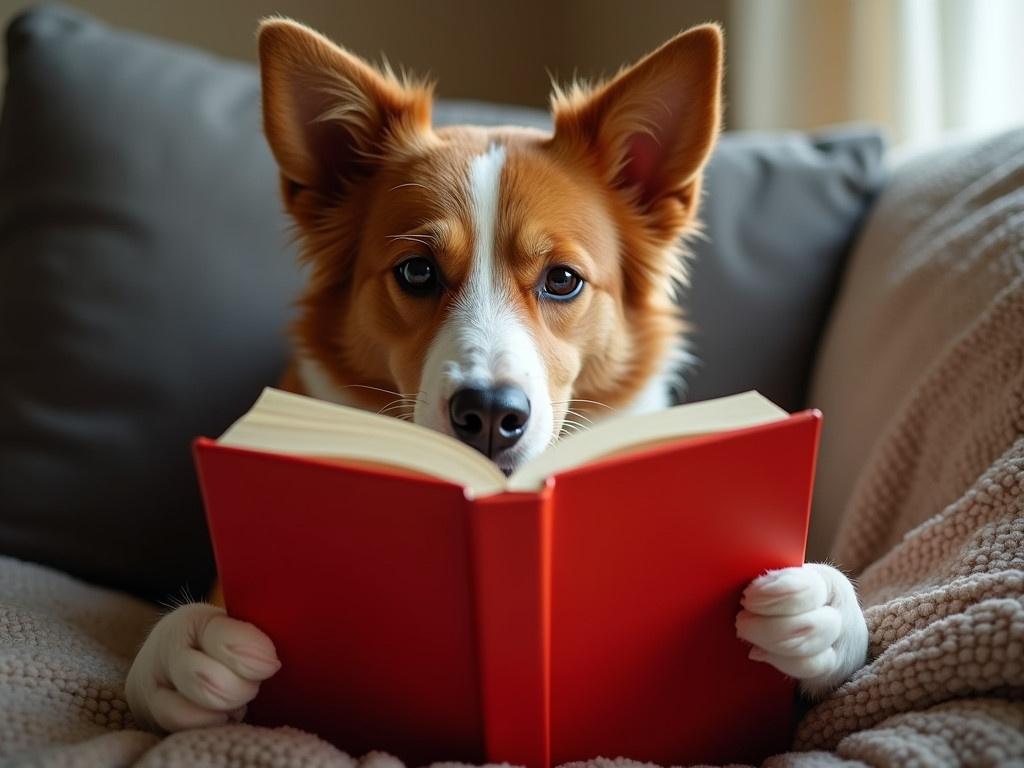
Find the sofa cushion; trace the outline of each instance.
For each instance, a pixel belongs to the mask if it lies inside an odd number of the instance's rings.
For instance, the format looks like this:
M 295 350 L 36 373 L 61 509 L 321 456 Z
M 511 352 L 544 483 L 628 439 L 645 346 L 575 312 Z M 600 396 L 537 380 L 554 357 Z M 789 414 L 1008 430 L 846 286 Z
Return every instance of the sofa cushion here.
M 0 552 L 58 566 L 87 579 L 157 597 L 186 586 L 199 595 L 214 571 L 188 447 L 193 435 L 222 431 L 282 368 L 289 301 L 299 283 L 274 188 L 274 163 L 259 133 L 258 85 L 250 68 L 104 27 L 64 8 L 44 8 L 15 19 L 7 33 L 8 78 L 0 134 L 0 515 Z
M 158 599 L 186 587 L 199 595 L 212 578 L 213 566 L 188 445 L 196 435 L 216 435 L 249 406 L 262 386 L 275 383 L 285 363 L 288 308 L 301 280 L 278 199 L 277 173 L 261 135 L 256 71 L 250 67 L 107 27 L 69 8 L 32 9 L 14 21 L 7 34 L 8 79 L 0 137 L 0 553 L 54 565 L 90 580 Z M 817 333 L 849 240 L 877 183 L 881 142 L 871 130 L 814 139 L 804 136 L 724 136 L 709 170 L 704 212 L 708 236 L 696 242 L 688 300 L 698 366 L 690 373 L 690 399 L 756 388 L 790 409 L 800 407 Z M 435 121 L 549 125 L 545 113 L 476 103 L 440 103 Z
M 690 284 L 684 295 L 684 305 L 693 327 L 688 342 L 697 364 L 687 377 L 686 399 L 697 401 L 754 388 L 791 412 L 805 407 L 807 383 L 823 325 L 827 317 L 848 249 L 883 178 L 883 140 L 875 129 L 849 126 L 818 135 L 737 133 L 723 135 L 707 169 L 702 215 L 704 235 L 691 242 Z

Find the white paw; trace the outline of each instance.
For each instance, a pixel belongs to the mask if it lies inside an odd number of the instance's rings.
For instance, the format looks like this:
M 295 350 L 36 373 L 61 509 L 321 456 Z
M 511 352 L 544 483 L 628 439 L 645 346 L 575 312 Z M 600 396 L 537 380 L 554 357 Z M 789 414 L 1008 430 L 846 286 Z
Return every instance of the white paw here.
M 751 659 L 768 663 L 790 676 L 800 680 L 803 694 L 814 697 L 827 692 L 842 682 L 865 663 L 867 652 L 867 628 L 852 584 L 841 572 L 825 564 L 806 564 L 802 566 L 771 571 L 751 582 L 743 593 L 742 608 L 736 619 L 737 635 L 754 645 L 749 654 Z
M 126 681 L 126 698 L 135 720 L 143 727 L 168 731 L 223 724 L 230 720 L 239 721 L 244 715 L 246 704 L 256 696 L 260 682 L 272 676 L 280 667 L 273 644 L 265 634 L 253 625 L 229 618 L 222 609 L 208 604 L 195 603 L 182 606 L 162 618 L 151 632 L 134 660 Z

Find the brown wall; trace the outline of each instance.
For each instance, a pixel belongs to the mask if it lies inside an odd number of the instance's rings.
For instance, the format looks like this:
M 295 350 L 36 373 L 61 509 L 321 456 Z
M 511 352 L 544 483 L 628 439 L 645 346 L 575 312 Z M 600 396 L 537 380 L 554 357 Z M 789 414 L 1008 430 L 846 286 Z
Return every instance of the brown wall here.
M 576 73 L 587 77 L 613 73 L 621 64 L 633 60 L 687 26 L 714 19 L 728 27 L 728 0 L 585 0 L 490 2 L 483 0 L 334 0 L 173 0 L 67 0 L 71 4 L 116 25 L 195 45 L 227 57 L 249 60 L 255 59 L 254 32 L 258 18 L 272 14 L 286 15 L 309 24 L 361 55 L 376 59 L 384 52 L 392 63 L 438 78 L 440 95 L 544 106 L 548 100 L 548 71 L 565 81 Z M 0 22 L 5 22 L 26 3 L 21 0 L 0 0 Z

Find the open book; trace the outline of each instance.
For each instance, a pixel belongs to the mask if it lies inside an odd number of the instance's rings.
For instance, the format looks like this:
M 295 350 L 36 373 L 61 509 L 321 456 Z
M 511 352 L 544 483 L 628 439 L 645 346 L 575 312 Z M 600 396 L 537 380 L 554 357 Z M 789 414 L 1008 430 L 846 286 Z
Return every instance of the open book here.
M 733 626 L 741 590 L 763 570 L 802 563 L 820 417 L 814 410 L 790 416 L 754 392 L 643 415 L 614 417 L 554 444 L 507 479 L 487 458 L 457 440 L 403 421 L 269 389 L 219 440 L 198 439 L 196 456 L 225 603 L 231 616 L 254 622 L 273 638 L 283 665 L 249 708 L 254 722 L 291 725 L 316 732 L 352 754 L 381 748 L 417 765 L 436 760 L 507 762 L 541 768 L 604 754 L 660 763 L 755 761 L 787 746 L 793 720 L 793 684 L 767 665 L 750 662 Z
M 498 467 L 476 450 L 449 436 L 405 421 L 267 388 L 253 407 L 217 441 L 221 445 L 291 454 L 357 460 L 408 469 L 463 485 L 470 495 L 479 497 L 506 491 L 539 491 L 547 477 L 603 457 L 659 443 L 784 420 L 788 414 L 755 391 L 626 418 L 612 417 L 582 432 L 563 439 L 520 468 L 507 480 Z

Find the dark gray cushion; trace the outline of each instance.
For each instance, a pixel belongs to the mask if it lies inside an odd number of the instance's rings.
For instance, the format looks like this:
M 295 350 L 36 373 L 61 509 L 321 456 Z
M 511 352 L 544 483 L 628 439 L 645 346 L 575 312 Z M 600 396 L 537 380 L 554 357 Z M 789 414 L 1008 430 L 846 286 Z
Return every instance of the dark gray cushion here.
M 820 335 L 848 250 L 883 176 L 882 163 L 884 144 L 876 129 L 850 127 L 820 135 L 736 133 L 723 135 L 708 167 L 702 214 L 705 236 L 692 241 L 691 281 L 683 300 L 693 326 L 689 347 L 698 360 L 687 379 L 686 400 L 698 400 L 755 389 L 791 412 L 804 407 L 808 379 Z
M 193 436 L 218 434 L 251 403 L 261 386 L 276 382 L 287 355 L 283 329 L 300 279 L 278 200 L 276 171 L 260 133 L 257 78 L 253 68 L 115 30 L 67 9 L 41 8 L 19 17 L 8 30 L 8 83 L 0 132 L 0 553 L 51 564 L 90 580 L 159 598 L 187 586 L 197 595 L 214 572 L 188 447 Z M 704 212 L 709 238 L 698 242 L 691 290 L 694 353 L 703 361 L 691 376 L 690 397 L 705 397 L 755 387 L 788 408 L 800 407 L 816 337 L 848 242 L 877 181 L 881 142 L 872 132 L 814 141 L 800 136 L 725 136 L 710 169 Z M 547 126 L 544 113 L 473 103 L 439 104 L 436 122 L 512 123 Z
M 198 594 L 214 571 L 188 446 L 193 436 L 221 432 L 280 371 L 286 351 L 284 333 L 290 299 L 299 283 L 276 193 L 275 166 L 259 130 L 258 85 L 252 68 L 110 29 L 63 8 L 42 8 L 14 20 L 7 33 L 8 76 L 0 138 L 0 552 L 61 567 L 87 579 L 156 598 L 188 585 Z

